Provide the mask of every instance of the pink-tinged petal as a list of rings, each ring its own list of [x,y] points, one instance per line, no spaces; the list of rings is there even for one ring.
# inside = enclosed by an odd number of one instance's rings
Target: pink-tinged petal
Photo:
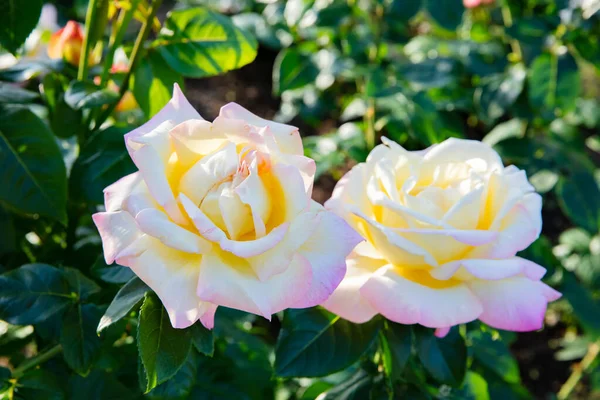
[[[189,103],[181,91],[178,85],[174,83],[173,95],[171,100],[153,117],[143,125],[125,135],[125,141],[131,156],[134,149],[130,148],[128,142],[131,140],[137,140],[139,138],[148,134],[165,122],[168,121],[174,126],[189,119],[203,119]]]
[[[543,294],[546,299],[550,302],[557,300],[562,297],[562,294],[554,289],[547,285],[542,283],[541,285],[541,289]]]
[[[200,204],[208,192],[212,188],[218,183],[223,181],[237,171],[238,165],[238,156],[235,144],[230,141],[213,153],[203,158],[193,166],[182,176],[179,187],[179,191],[184,194],[196,204]]]
[[[136,186],[142,182],[142,178],[139,172],[133,173],[123,177],[114,183],[106,187],[103,191],[106,211],[111,212],[118,211],[123,208],[123,203]]]
[[[272,277],[267,281],[260,281],[246,260],[223,253],[214,252],[207,255],[202,256],[197,292],[200,299],[219,305],[244,311],[270,318],[272,314],[288,308],[297,302],[306,294],[312,279],[312,272],[309,262],[297,254],[287,269],[283,272]]]
[[[360,293],[360,289],[367,281],[376,270],[383,266],[385,260],[376,260],[365,257],[355,257],[348,259],[347,265],[347,271],[344,278],[337,288],[330,297],[321,304],[324,308],[354,323],[363,323],[368,321],[379,313]]]
[[[221,108],[219,115],[221,117],[242,120],[250,124],[260,128],[264,127],[268,127],[275,137],[279,147],[283,152],[291,154],[303,155],[303,147],[300,135],[297,127],[292,126],[263,119],[257,116],[236,103],[229,103]]]
[[[548,301],[546,297],[547,290],[542,282],[531,280],[525,277],[512,277],[507,279],[495,281],[474,281],[467,284],[479,299],[483,307],[483,312],[479,318],[483,322],[495,328],[500,329],[520,332],[537,330],[543,328],[544,317]]]
[[[159,240],[166,246],[189,253],[202,254],[209,252],[212,248],[212,244],[196,234],[189,231],[174,223],[162,212],[156,209],[145,209],[138,213],[135,219],[141,231]]]
[[[205,120],[191,119],[178,124],[169,131],[169,135],[175,151],[178,157],[178,162],[187,167],[189,167],[196,163],[202,156],[212,153],[222,146],[227,137],[213,128],[213,124]]]
[[[316,172],[316,164],[314,160],[310,158],[304,156],[285,154],[281,161],[289,165],[293,166],[299,170],[302,177],[307,195],[310,197],[312,194],[314,179]]]
[[[449,332],[451,328],[452,327],[444,327],[440,328],[437,328],[434,333],[435,336],[439,338],[442,338],[446,336]]]
[[[499,170],[503,169],[503,164],[497,152],[488,145],[479,141],[453,138],[449,138],[443,142],[431,148],[424,156],[424,163],[431,165],[435,165],[451,163],[464,162],[468,164],[477,171],[486,171]]]
[[[348,210],[364,221],[370,239],[381,254],[391,262],[398,265],[419,265],[428,264],[432,266],[438,266],[437,261],[430,252],[414,243],[397,233],[391,228],[389,228],[369,217],[361,211],[352,206],[347,206]]]
[[[221,249],[243,258],[252,257],[261,254],[271,249],[284,239],[289,227],[289,223],[285,223],[273,229],[266,235],[256,240],[244,241],[240,241],[230,240],[225,233],[212,222],[188,197],[181,193],[179,198],[184,209],[202,237],[212,242],[218,243]]]
[[[433,288],[408,280],[397,273],[392,265],[388,265],[377,271],[361,288],[360,294],[366,298],[374,308],[387,318],[395,322],[406,324],[413,324],[417,323],[432,328],[442,328],[472,321],[478,318],[483,310],[481,303],[465,284],[461,284],[447,287]]]
[[[144,146],[134,152],[132,156],[152,196],[160,206],[162,206],[168,214],[175,222],[183,224],[185,220],[179,209],[178,205],[168,181],[165,172],[165,166],[154,147],[150,146]]]
[[[317,228],[309,238],[298,250],[311,264],[313,272],[313,279],[311,287],[306,296],[298,303],[293,305],[297,308],[312,307],[319,304],[328,298],[343,279],[346,271],[346,258],[357,244],[365,240],[341,218],[333,213],[326,211],[319,205],[321,217]]]
[[[438,267],[430,272],[433,277],[440,280],[446,280],[452,278],[458,273],[461,278],[469,279],[473,277],[485,280],[499,280],[504,279],[518,275],[522,275],[532,280],[540,280],[544,275],[546,270],[537,264],[521,257],[513,257],[509,259],[492,260],[488,259],[469,259],[449,262]]]
[[[210,330],[214,328],[214,319],[216,311],[218,306],[211,303],[203,302],[204,307],[201,311],[200,321],[204,327]]]
[[[196,289],[199,273],[199,268],[202,256],[198,255],[192,255],[169,248],[156,239],[148,238],[148,248],[136,258],[131,259],[130,267],[138,277],[144,281],[159,297],[168,313],[172,326],[176,328],[188,328],[200,318],[205,307],[196,294]]]
[[[115,212],[102,212],[91,215],[98,230],[102,240],[104,257],[107,264],[111,264],[118,256],[120,252],[126,248],[136,240],[141,234],[133,217],[125,211],[119,211]]]

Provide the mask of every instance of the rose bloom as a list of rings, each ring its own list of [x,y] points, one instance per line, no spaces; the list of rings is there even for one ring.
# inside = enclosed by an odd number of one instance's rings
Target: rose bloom
[[[78,23],[74,21],[69,21],[64,27],[52,34],[48,47],[48,56],[53,59],[63,59],[76,67],[79,63],[80,55],[82,50],[84,35],[83,31]]]
[[[215,309],[220,305],[268,317],[284,309],[309,307],[321,303],[331,294],[345,274],[345,258],[362,238],[342,219],[311,200],[315,166],[314,161],[304,156],[298,128],[261,119],[235,103],[224,106],[213,123],[201,119],[175,84],[174,97],[157,115],[144,125],[124,136],[127,149],[139,171],[124,177],[104,190],[106,212],[94,213],[93,218],[102,239],[106,262],[127,266],[155,291],[164,305],[175,328],[186,328],[199,319],[209,329],[213,327]]]
[[[418,324],[438,329],[437,335],[444,335],[451,326],[479,319],[494,328],[517,331],[535,330],[542,327],[547,303],[560,297],[559,293],[540,281],[545,272],[545,268],[515,255],[538,238],[541,230],[541,197],[528,182],[524,172],[513,166],[504,167],[498,154],[488,146],[478,141],[451,139],[422,151],[410,152],[393,142],[383,138],[384,143],[373,150],[365,163],[358,164],[339,181],[326,207],[343,217],[367,240],[357,246],[347,260],[347,274],[337,290],[322,306],[352,322],[363,323],[379,313],[393,321],[404,324]]]

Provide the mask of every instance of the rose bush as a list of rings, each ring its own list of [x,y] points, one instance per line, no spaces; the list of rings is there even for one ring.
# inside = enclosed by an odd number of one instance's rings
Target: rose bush
[[[386,140],[372,151],[366,162],[356,166],[341,179],[325,207],[344,217],[367,241],[359,244],[348,259],[347,275],[337,290],[324,304],[327,309],[353,322],[365,322],[378,313],[393,321],[405,324],[418,324],[439,329],[437,334],[442,335],[452,326],[478,319],[496,328],[517,331],[535,330],[542,327],[547,303],[560,297],[559,293],[540,281],[545,272],[544,267],[515,255],[538,238],[541,230],[541,198],[529,183],[524,172],[513,166],[504,167],[496,152],[481,142],[457,139],[449,139],[423,151],[409,152],[394,142]]]
[[[267,317],[286,308],[301,308],[317,305],[328,297],[344,276],[346,256],[361,239],[345,221],[311,200],[315,163],[304,155],[298,128],[261,119],[235,103],[224,106],[213,123],[205,121],[190,105],[176,85],[172,100],[150,121],[125,136],[125,142],[130,155],[139,171],[125,177],[105,189],[105,211],[92,215],[101,236],[106,262],[130,267],[161,299],[175,328],[186,328],[199,319],[206,328],[212,328],[215,310],[220,305],[245,311]]]

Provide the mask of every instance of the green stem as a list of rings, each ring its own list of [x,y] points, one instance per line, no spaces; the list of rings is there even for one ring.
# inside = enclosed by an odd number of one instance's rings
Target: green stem
[[[505,1],[501,7],[501,11],[505,28],[509,28],[513,26],[513,22],[511,13],[510,8],[506,1]],[[510,43],[512,51],[516,56],[518,60],[516,61],[522,61],[523,57],[521,49],[519,42],[515,39],[510,39]]]
[[[37,355],[36,356],[26,360],[17,368],[13,372],[13,377],[18,378],[22,376],[26,371],[39,365],[47,361],[57,355],[62,351],[62,345],[56,345],[48,350]]]
[[[96,18],[96,12],[98,8],[97,4],[100,0],[90,0],[88,6],[86,15],[85,26],[85,33],[83,41],[82,50],[80,55],[78,72],[77,79],[81,81],[87,78],[88,68],[89,56],[91,45],[91,37],[92,27]]]
[[[148,11],[148,14],[136,39],[131,55],[128,68],[119,90],[119,95],[115,102],[110,105],[100,116],[96,121],[94,128],[96,131],[112,113],[128,89],[131,75],[139,62],[144,43],[147,38],[152,27],[154,18],[163,0],[153,0]]]
[[[571,394],[585,373],[588,371],[600,352],[600,341],[597,341],[589,346],[588,351],[582,360],[580,364],[575,366],[573,371],[568,379],[557,394],[557,400],[564,400],[569,399]]]
[[[128,26],[134,15],[140,0],[131,0],[130,7],[128,10],[122,10],[119,15],[116,26],[118,26],[111,36],[109,42],[109,47],[103,67],[103,71],[101,77],[101,87],[105,88],[108,82],[109,73],[113,63],[116,50],[120,45],[126,32]]]

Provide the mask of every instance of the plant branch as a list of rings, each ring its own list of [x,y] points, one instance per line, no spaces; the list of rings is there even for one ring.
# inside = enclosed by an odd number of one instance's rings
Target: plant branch
[[[116,29],[111,36],[109,40],[109,49],[104,63],[100,86],[104,88],[108,82],[109,73],[113,63],[116,50],[120,45],[122,41],[128,26],[134,15],[138,7],[139,0],[132,0],[130,4],[130,8],[126,10],[125,9],[121,10],[117,21],[117,25]]]
[[[47,361],[57,355],[62,351],[62,346],[59,344],[31,358],[24,361],[18,368],[14,369],[13,373],[13,377],[18,378],[22,376],[26,371],[39,365]]]
[[[152,26],[154,18],[163,0],[153,0],[148,11],[140,32],[137,37],[131,55],[127,71],[119,89],[118,97],[100,116],[96,121],[93,131],[97,130],[112,113],[128,89],[131,75],[139,62],[144,43],[148,36]]]
[[[513,26],[513,21],[512,16],[509,5],[505,2],[501,7],[501,11],[504,24],[505,28],[509,28]],[[510,44],[512,51],[518,59],[517,61],[522,61],[523,57],[520,45],[517,39],[510,39]]]
[[[590,345],[586,354],[580,363],[573,368],[573,371],[567,380],[563,385],[557,395],[558,400],[567,400],[585,373],[588,371],[600,352],[600,341],[596,342],[591,344]]]
[[[78,81],[83,81],[87,76],[88,70],[89,56],[91,45],[91,37],[92,27],[96,18],[97,4],[99,0],[90,0],[88,6],[86,15],[85,26],[85,34],[83,39],[82,50],[80,54],[79,65],[77,77]]]

